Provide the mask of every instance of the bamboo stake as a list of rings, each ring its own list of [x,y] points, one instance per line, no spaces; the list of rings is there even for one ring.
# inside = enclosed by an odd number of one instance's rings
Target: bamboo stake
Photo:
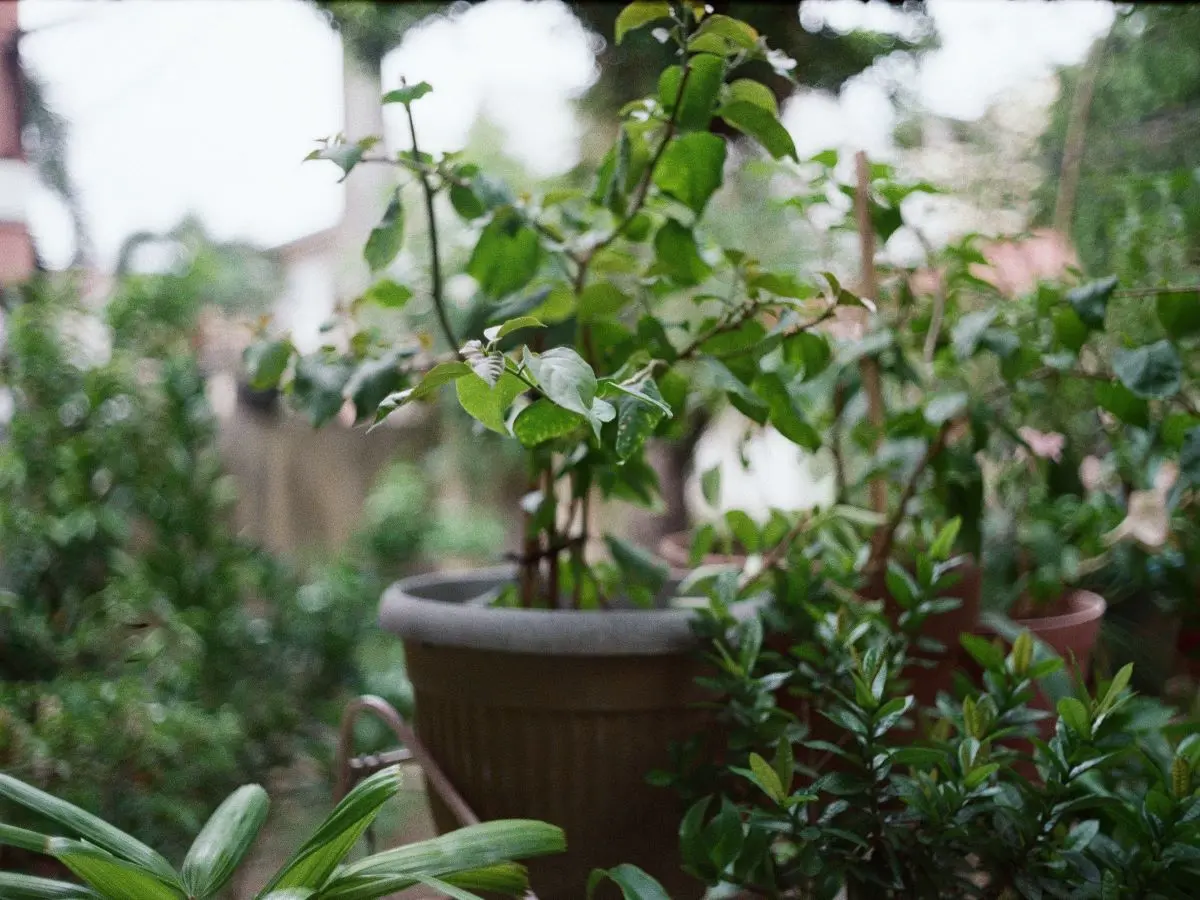
[[[1070,240],[1076,195],[1081,172],[1088,118],[1100,65],[1107,39],[1102,37],[1094,44],[1082,69],[1075,90],[1064,139],[1064,149],[1053,220],[1053,228]]]
[[[878,302],[878,284],[875,266],[875,232],[870,218],[869,201],[870,177],[868,160],[864,150],[856,153],[856,169],[857,183],[855,197],[861,256],[861,274],[860,293],[873,302]],[[860,373],[867,398],[869,418],[877,433],[873,450],[877,452],[882,441],[884,425],[884,409],[878,361],[870,356],[860,359]],[[882,476],[876,476],[870,483],[871,506],[877,513],[887,514],[887,482]],[[863,318],[865,323],[867,312],[863,309]]]

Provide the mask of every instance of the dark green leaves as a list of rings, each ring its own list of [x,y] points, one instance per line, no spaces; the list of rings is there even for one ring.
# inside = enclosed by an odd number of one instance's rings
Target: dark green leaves
[[[666,2],[647,2],[643,0],[640,2],[632,2],[619,13],[615,23],[615,41],[619,45],[628,33],[660,19],[670,18],[671,14],[670,5]]]
[[[1172,396],[1179,392],[1181,385],[1182,366],[1179,356],[1171,343],[1164,339],[1155,343],[1130,350],[1122,349],[1115,352],[1113,358],[1113,368],[1120,381],[1136,396],[1153,399],[1160,399]]]
[[[782,435],[810,452],[814,452],[821,447],[821,438],[819,433],[806,419],[781,378],[776,373],[763,373],[756,379],[755,384],[758,394],[766,400],[769,408],[769,421]]]
[[[1082,322],[1090,329],[1103,329],[1108,302],[1118,283],[1115,275],[1107,278],[1091,282],[1072,289],[1067,293],[1066,298]]]
[[[189,896],[202,898],[214,895],[230,878],[249,850],[267,816],[269,801],[265,791],[257,785],[247,785],[234,792],[215,811],[193,843],[182,866],[182,882]]]
[[[610,282],[598,282],[587,286],[580,294],[578,300],[578,317],[580,322],[591,322],[616,315],[630,302],[631,298]]]
[[[527,447],[533,447],[569,434],[587,421],[580,414],[567,410],[544,397],[537,400],[519,413],[513,424],[514,435]]]
[[[405,85],[398,89],[390,91],[384,95],[382,100],[383,104],[400,103],[407,106],[431,92],[433,88],[426,82],[422,81],[412,85]]]
[[[798,161],[797,151],[791,136],[772,112],[760,105],[742,100],[735,100],[721,107],[719,115],[728,124],[761,144],[774,158],[779,159],[786,156]]]
[[[500,298],[523,288],[536,274],[541,258],[541,247],[536,232],[524,225],[515,210],[508,209],[499,211],[496,216],[483,230],[467,265],[467,272],[478,281],[482,290],[490,297]]]
[[[314,427],[320,427],[338,414],[344,402],[343,390],[354,372],[352,364],[335,356],[320,353],[299,358],[292,387],[292,395],[296,406],[307,413]]]
[[[399,188],[393,192],[380,224],[371,230],[364,248],[364,258],[373,272],[384,268],[392,262],[402,247],[404,235],[404,212]]]
[[[706,130],[712,118],[725,73],[725,60],[710,54],[697,54],[688,63],[688,77],[675,115],[677,127],[680,131]],[[660,98],[669,111],[674,106],[679,95],[679,85],[682,78],[682,70],[678,67],[671,67],[664,72],[659,84]]]
[[[645,441],[654,431],[665,415],[669,415],[669,411],[654,380],[647,380],[631,386],[609,385],[622,392],[613,400],[617,413],[617,434],[615,447],[618,457],[624,460],[629,458],[641,448]]]
[[[700,256],[693,232],[673,219],[668,219],[660,228],[655,237],[654,243],[656,255],[655,271],[663,273],[681,285],[693,285],[698,284],[708,277],[712,270]]]
[[[722,138],[707,132],[699,132],[678,137],[668,145],[654,173],[654,182],[663,192],[685,204],[698,214],[702,212],[710,197],[722,183],[726,148]]]
[[[605,534],[605,540],[614,561],[628,581],[656,593],[665,586],[669,573],[669,568],[665,563],[642,548],[610,534]]]
[[[266,390],[276,387],[290,359],[294,349],[289,340],[260,341],[251,345],[244,350],[243,360],[246,367],[250,386],[256,390]]]
[[[413,293],[411,289],[390,279],[382,279],[369,287],[360,298],[360,302],[374,305],[387,309],[402,309],[412,297]]]
[[[1142,428],[1149,427],[1149,405],[1146,399],[1137,396],[1120,382],[1100,382],[1095,385],[1095,399],[1098,405],[1112,414],[1123,423]]]
[[[609,870],[595,869],[589,877],[587,891],[588,900],[592,898],[598,886],[605,880],[610,880],[620,888],[624,900],[670,900],[669,896],[660,884],[638,867],[628,864],[621,864]]]
[[[1160,293],[1156,301],[1156,310],[1158,318],[1168,335],[1175,338],[1189,336],[1200,332],[1200,291],[1183,293]]]

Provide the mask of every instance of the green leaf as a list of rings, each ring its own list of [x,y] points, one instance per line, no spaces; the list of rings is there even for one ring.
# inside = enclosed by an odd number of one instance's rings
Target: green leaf
[[[1090,329],[1101,329],[1104,325],[1108,303],[1118,283],[1116,276],[1111,276],[1104,279],[1093,281],[1067,291],[1066,298],[1082,322]]]
[[[630,302],[631,297],[609,282],[599,282],[586,286],[578,296],[578,321],[588,323],[617,315]]]
[[[46,793],[4,773],[0,773],[0,798],[22,807],[55,823],[71,836],[77,836],[107,851],[172,884],[178,884],[177,875],[166,859],[148,846],[104,821],[74,805]]]
[[[758,753],[751,753],[749,759],[750,767],[755,776],[755,780],[768,796],[778,804],[782,804],[786,798],[786,794],[784,790],[779,776],[771,765],[766,762]]]
[[[545,328],[545,324],[536,317],[532,316],[521,316],[509,320],[494,329],[488,329],[485,333],[485,337],[492,341],[498,341],[516,331],[531,328]]]
[[[717,507],[721,492],[721,470],[719,466],[715,466],[702,473],[700,479],[702,495],[707,503],[712,507]]]
[[[579,414],[568,410],[543,397],[538,399],[519,413],[513,423],[513,433],[524,446],[533,447],[571,433],[579,426],[586,423],[586,419]]]
[[[432,86],[426,82],[422,81],[415,84],[409,85],[387,92],[382,99],[383,104],[400,103],[407,106],[431,92]]]
[[[360,302],[388,309],[402,309],[412,297],[413,293],[411,289],[390,279],[383,279],[370,286],[362,296]]]
[[[930,399],[926,405],[924,415],[926,421],[934,425],[940,425],[960,416],[966,411],[968,403],[968,395],[964,392],[956,392],[936,396]]]
[[[378,271],[388,266],[395,258],[403,245],[405,221],[400,189],[398,187],[392,194],[382,220],[370,233],[364,248],[364,257],[372,272]]]
[[[754,553],[760,548],[760,529],[753,519],[744,511],[740,509],[731,509],[724,514],[724,520],[735,538],[747,552]]]
[[[665,416],[672,417],[673,412],[671,407],[664,398],[654,380],[648,378],[631,383],[621,383],[613,381],[602,382],[602,390],[608,395],[619,393],[635,398],[643,403],[656,408]]]
[[[37,853],[44,853],[46,848],[49,837],[43,834],[25,829],[0,823],[0,845],[6,845]]]
[[[1156,301],[1156,310],[1158,318],[1166,333],[1176,338],[1193,335],[1200,331],[1200,291],[1185,293],[1160,293]]]
[[[0,872],[0,896],[8,900],[103,900],[100,895],[83,885],[10,872]]]
[[[452,207],[460,217],[467,221],[471,221],[484,215],[487,210],[483,203],[469,185],[454,183],[449,187],[449,195]]]
[[[654,173],[654,182],[663,192],[685,204],[699,215],[712,195],[723,183],[723,169],[726,152],[724,140],[718,136],[707,132],[697,132],[675,138],[668,144]]]
[[[759,424],[765,424],[769,417],[770,409],[767,403],[752,391],[723,364],[714,358],[703,357],[702,364],[716,388],[725,392],[734,406],[746,416]]]
[[[693,232],[673,219],[668,219],[659,229],[655,236],[656,270],[665,274],[678,283],[685,286],[699,284],[711,274],[711,268],[700,256]]]
[[[1098,706],[1101,711],[1107,711],[1114,708],[1122,693],[1128,685],[1131,679],[1134,665],[1130,663],[1121,668],[1114,677],[1103,699]]]
[[[793,365],[802,365],[803,380],[807,381],[817,376],[827,368],[832,358],[832,351],[827,339],[822,336],[806,332],[800,332],[786,339],[783,345],[783,351],[788,362]]]
[[[474,248],[467,265],[467,271],[479,284],[484,293],[493,298],[501,298],[523,288],[536,274],[541,258],[541,246],[536,232],[522,223],[514,210],[501,210],[483,230]]]
[[[736,100],[721,107],[718,114],[728,124],[758,142],[776,159],[788,157],[798,161],[797,151],[790,135],[774,114],[758,105],[746,101]]]
[[[486,350],[482,342],[473,339],[467,342],[460,350],[460,354],[471,368],[473,372],[486,382],[489,387],[494,387],[506,369],[506,356],[501,351]]]
[[[246,347],[243,358],[247,371],[250,386],[256,390],[267,390],[277,386],[294,350],[293,346],[288,339],[269,341],[261,341]]]
[[[989,640],[980,636],[963,632],[960,636],[960,642],[963,647],[980,666],[986,670],[993,671],[1003,669],[1005,658],[1004,651],[996,646]]]
[[[568,347],[555,347],[541,354],[532,353],[526,346],[523,351],[524,367],[532,374],[543,394],[556,404],[588,418],[592,416],[592,408],[597,390],[597,380],[591,366],[575,351]]]
[[[494,387],[473,372],[457,378],[456,389],[460,404],[465,411],[489,429],[503,435],[509,434],[505,424],[506,413],[515,398],[528,389],[523,381],[508,371],[501,375]]]
[[[964,786],[967,790],[973,790],[982,784],[996,772],[1001,768],[998,763],[993,762],[977,766],[964,776],[963,782]]]
[[[433,367],[411,391],[408,400],[417,400],[431,394],[445,384],[472,373],[470,365],[465,362],[455,361],[441,363]]]
[[[441,894],[454,900],[483,900],[478,895],[467,891],[432,876],[421,876],[416,879],[420,883],[437,891]]]
[[[999,315],[999,310],[994,308],[964,314],[956,323],[952,331],[952,343],[956,358],[964,360],[973,356],[983,335]]]
[[[750,277],[747,281],[751,287],[758,290],[765,290],[778,296],[796,299],[807,299],[816,295],[817,291],[814,286],[806,282],[802,282],[790,273],[768,272],[759,273]],[[797,334],[806,334],[805,331]]]
[[[1075,733],[1086,740],[1091,738],[1091,719],[1087,709],[1081,701],[1072,697],[1068,697],[1059,700],[1057,704],[1057,710],[1060,717]]]
[[[614,29],[616,44],[621,44],[627,34],[631,31],[639,29],[652,22],[665,18],[671,18],[671,10],[668,2],[644,2],[640,0],[627,5],[617,16]]]
[[[361,160],[367,150],[380,140],[376,137],[369,137],[354,143],[337,142],[313,151],[305,157],[305,161],[316,160],[326,160],[334,162],[342,170],[343,176],[339,181],[343,181]]]
[[[1146,398],[1159,399],[1170,397],[1178,393],[1181,386],[1182,365],[1174,346],[1168,340],[1161,340],[1152,344],[1129,350],[1117,350],[1113,356],[1113,370],[1124,385],[1137,396]]]
[[[212,815],[192,844],[184,861],[181,872],[183,885],[189,897],[201,899],[214,896],[233,874],[248,852],[266,818],[270,802],[265,791],[259,785],[248,785],[240,788],[228,797]]]
[[[794,751],[791,742],[785,734],[778,739],[776,746],[776,751],[772,766],[778,778],[785,796],[790,793],[795,771]]]
[[[639,384],[640,390],[614,384],[611,386],[623,392],[615,401],[617,413],[617,433],[615,449],[619,458],[626,460],[641,449],[645,441],[654,431],[664,416],[670,413],[670,409],[663,400],[655,382],[648,380]]]
[[[720,14],[714,14],[705,17],[700,26],[689,40],[688,47],[692,52],[704,52],[727,56],[747,51],[758,51],[759,33],[745,22]]]
[[[354,372],[354,367],[349,361],[319,353],[298,358],[292,388],[292,393],[295,404],[307,413],[314,427],[320,427],[338,414],[344,403],[344,389]]]
[[[948,559],[961,528],[962,521],[960,517],[955,517],[942,528],[930,547],[929,556],[936,560],[943,560]]]
[[[184,900],[184,892],[160,879],[141,866],[92,845],[78,841],[56,837],[49,840],[47,852],[108,900]],[[177,884],[177,877],[172,874],[172,882]]]
[[[769,421],[784,437],[810,452],[814,452],[820,448],[822,442],[820,434],[806,419],[782,379],[776,373],[762,373],[754,380],[758,395],[766,401],[769,408]]]
[[[744,102],[761,108],[777,119],[779,114],[778,103],[774,92],[765,85],[752,79],[742,78],[732,81],[728,86],[728,99],[730,103],[737,102]]]
[[[725,61],[720,57],[709,54],[697,54],[688,61],[688,77],[675,119],[678,129],[685,132],[698,130],[706,133],[712,118],[725,73]],[[678,80],[682,78],[681,71],[665,104],[668,111],[674,107],[679,88]],[[671,80],[668,76],[666,88],[671,90]],[[660,79],[660,93],[664,84]]]
[[[1095,402],[1125,424],[1147,429],[1149,423],[1149,405],[1147,400],[1136,396],[1120,382],[1097,382],[1094,387]]]
[[[262,893],[299,888],[321,889],[377,816],[383,805],[399,791],[401,776],[399,766],[391,766],[359,782],[338,804],[313,835],[296,852],[263,890]]]
[[[1074,310],[1065,307],[1057,310],[1053,318],[1054,333],[1059,342],[1072,352],[1077,354],[1088,340],[1089,329]]]
[[[398,369],[399,354],[393,353],[383,358],[365,361],[360,364],[348,382],[344,393],[349,396],[355,408],[355,422],[362,422],[372,418],[376,415],[381,404],[399,390],[404,381],[404,377]]]
[[[1182,476],[1193,485],[1200,483],[1200,425],[1191,428],[1185,433],[1180,450],[1178,462]]]
[[[664,587],[670,574],[668,565],[646,550],[634,544],[625,541],[611,534],[605,534],[605,541],[614,561],[627,581],[644,586],[656,593]]]
[[[514,874],[521,873],[518,867],[504,864],[510,861],[563,852],[566,846],[562,830],[546,823],[528,820],[496,820],[462,828],[444,835],[381,852],[343,867],[320,892],[321,900],[376,900],[409,887],[430,876],[466,889],[487,890],[489,884],[510,893]]]
[[[624,900],[670,900],[669,896],[659,883],[639,868],[630,864],[622,864],[608,870],[594,869],[589,877],[587,889],[587,899],[591,900],[598,886],[605,880],[610,880],[620,888]]]

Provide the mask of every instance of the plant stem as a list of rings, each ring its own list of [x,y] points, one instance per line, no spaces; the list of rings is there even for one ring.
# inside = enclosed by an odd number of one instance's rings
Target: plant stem
[[[875,268],[875,232],[870,217],[869,203],[870,175],[866,153],[860,150],[856,156],[857,187],[855,194],[855,202],[860,243],[861,291],[874,302],[878,303],[878,286]],[[878,360],[865,355],[859,363],[863,387],[867,397],[869,418],[876,432],[873,450],[877,452],[882,442],[885,418]],[[880,476],[875,476],[870,484],[872,506],[877,513],[885,513],[887,506],[887,482]]]
[[[459,345],[448,319],[445,307],[439,243],[434,202],[435,193],[428,174],[422,166],[415,169],[423,191],[429,232],[431,273],[431,294],[435,310],[442,332],[451,349],[457,354],[459,349]],[[404,104],[412,145],[412,153],[415,160],[419,158],[419,150],[414,118],[411,103]]]
[[[559,604],[559,558],[561,550],[556,547],[557,539],[557,508],[551,518],[547,533],[548,573],[548,600],[550,608],[557,608]],[[543,491],[552,504],[556,506],[557,500],[555,494],[553,471],[553,460],[552,457],[543,473]]]
[[[1085,63],[1076,86],[1068,120],[1053,219],[1053,228],[1069,240],[1077,190],[1082,168],[1082,158],[1086,140],[1087,121],[1101,61],[1107,41],[1106,37],[1096,41]]]

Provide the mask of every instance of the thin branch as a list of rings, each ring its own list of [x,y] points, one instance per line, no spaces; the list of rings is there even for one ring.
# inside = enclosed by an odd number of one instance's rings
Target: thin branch
[[[1113,292],[1113,297],[1132,298],[1137,298],[1167,294],[1171,295],[1200,293],[1200,283],[1193,285],[1172,285],[1154,288],[1155,287],[1123,289],[1118,289]]]
[[[444,302],[441,263],[434,201],[435,193],[427,172],[422,167],[416,172],[424,194],[430,243],[431,281],[431,293],[435,310],[441,329],[452,350],[458,352],[459,344],[448,319]],[[407,118],[412,145],[413,160],[419,159],[419,150],[414,118],[410,104],[405,102],[404,106]]]
[[[811,522],[811,517],[806,514],[801,514],[798,520],[779,542],[763,555],[760,568],[752,574],[748,571],[744,571],[740,577],[738,587],[739,591],[744,590],[758,578],[764,574],[774,569],[785,557],[793,544],[807,529]]]
[[[859,151],[856,156],[856,172],[857,180],[855,200],[860,247],[861,291],[874,302],[878,304],[878,286],[875,265],[875,231],[870,218],[869,201],[870,177],[868,161],[865,152]],[[880,379],[880,369],[878,361],[870,356],[864,356],[859,363],[863,387],[867,398],[869,419],[877,433],[873,449],[877,451],[882,441],[885,416]],[[876,512],[883,513],[887,506],[887,483],[882,477],[875,477],[870,484],[872,506]]]
[[[1082,167],[1082,158],[1086,140],[1087,122],[1101,61],[1107,41],[1106,37],[1098,40],[1092,48],[1077,82],[1068,121],[1053,219],[1053,228],[1066,238],[1070,238],[1076,195]]]

